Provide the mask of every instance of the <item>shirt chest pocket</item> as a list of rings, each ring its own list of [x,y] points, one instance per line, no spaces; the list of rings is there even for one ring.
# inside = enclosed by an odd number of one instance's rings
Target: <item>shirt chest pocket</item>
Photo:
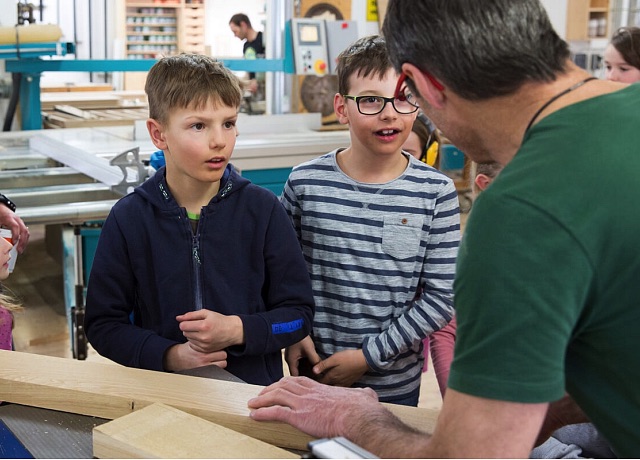
[[[382,248],[385,253],[397,259],[406,259],[418,255],[420,244],[420,240],[424,218],[419,216],[409,215],[397,215],[390,217],[384,217],[383,221]]]

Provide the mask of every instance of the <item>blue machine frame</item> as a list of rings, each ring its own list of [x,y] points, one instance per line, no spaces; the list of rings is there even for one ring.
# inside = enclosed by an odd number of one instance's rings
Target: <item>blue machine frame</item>
[[[90,60],[48,59],[40,59],[44,55],[61,55],[74,52],[74,46],[70,43],[52,43],[48,44],[34,44],[39,48],[37,52],[27,54],[28,45],[20,45],[20,52],[15,51],[15,46],[11,45],[13,52],[4,56],[0,46],[0,58],[9,57],[18,58],[6,60],[5,71],[21,74],[20,92],[21,118],[21,125],[23,130],[29,130],[42,129],[40,90],[40,81],[42,72],[58,71],[73,72],[118,72],[123,71],[146,72],[158,61],[154,59]],[[236,59],[221,59],[225,66],[234,71],[261,72],[276,72],[295,73],[290,27],[288,23],[285,29],[285,42],[284,59],[258,59],[254,60]]]

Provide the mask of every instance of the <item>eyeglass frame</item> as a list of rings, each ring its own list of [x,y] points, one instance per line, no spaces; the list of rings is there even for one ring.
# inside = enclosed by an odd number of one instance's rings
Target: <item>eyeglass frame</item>
[[[405,100],[410,106],[415,109],[410,112],[400,112],[395,105],[394,101],[400,99],[396,97],[388,97],[373,95],[365,95],[359,96],[347,95],[343,94],[342,97],[346,99],[350,99],[355,102],[359,113],[363,115],[377,115],[384,110],[388,103],[391,103],[395,111],[399,114],[404,115],[408,115],[414,113],[418,110],[418,106],[412,103],[405,99]],[[385,102],[379,111],[374,113],[365,113],[361,110],[359,101],[368,97],[373,97],[381,99]]]
[[[402,97],[408,102],[412,105],[415,105],[404,95],[404,91],[402,91],[403,85],[408,86],[406,83],[410,79],[406,73],[402,72],[397,82],[394,94],[395,99]],[[433,84],[436,89],[440,91],[444,91],[445,87],[428,72],[426,71],[421,71],[429,81]]]

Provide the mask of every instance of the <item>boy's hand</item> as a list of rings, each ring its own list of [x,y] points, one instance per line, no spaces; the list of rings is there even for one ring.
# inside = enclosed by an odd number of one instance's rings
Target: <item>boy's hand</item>
[[[209,353],[225,349],[230,346],[237,345],[244,343],[244,333],[242,321],[238,316],[232,315],[228,316],[208,310],[203,309],[196,311],[192,311],[176,317],[183,335],[187,338],[192,348],[196,351],[204,353]]]
[[[285,349],[285,359],[289,367],[290,375],[295,376],[305,375],[303,372],[301,375],[301,368],[300,364],[302,360],[305,360],[312,365],[318,364],[321,360],[320,356],[317,353],[313,341],[309,335],[299,342],[290,346]],[[311,375],[307,375],[308,377],[312,377]]]
[[[315,365],[312,370],[318,377],[319,382],[330,385],[349,387],[359,379],[369,368],[362,350],[345,350],[336,353]]]
[[[211,353],[204,353],[197,351],[188,343],[178,344],[170,347],[165,354],[164,361],[164,367],[166,371],[179,371],[214,364],[224,369],[227,365],[227,353],[224,351],[218,351]]]

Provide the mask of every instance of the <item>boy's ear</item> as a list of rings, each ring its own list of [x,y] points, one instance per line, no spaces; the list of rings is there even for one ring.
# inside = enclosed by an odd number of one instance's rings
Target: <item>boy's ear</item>
[[[348,124],[349,122],[348,116],[346,112],[346,104],[347,100],[339,93],[336,93],[334,97],[334,111],[340,124]]]
[[[163,150],[167,149],[167,145],[164,139],[163,127],[156,119],[149,118],[146,123],[149,134],[153,143],[158,149]]]
[[[482,191],[484,191],[489,185],[492,181],[492,179],[486,175],[481,173],[476,175],[476,177],[474,181],[478,188]]]
[[[443,108],[446,96],[443,89],[437,88],[431,80],[418,68],[414,65],[409,63],[404,63],[402,66],[402,70],[414,84],[421,98],[430,106],[439,109]]]

